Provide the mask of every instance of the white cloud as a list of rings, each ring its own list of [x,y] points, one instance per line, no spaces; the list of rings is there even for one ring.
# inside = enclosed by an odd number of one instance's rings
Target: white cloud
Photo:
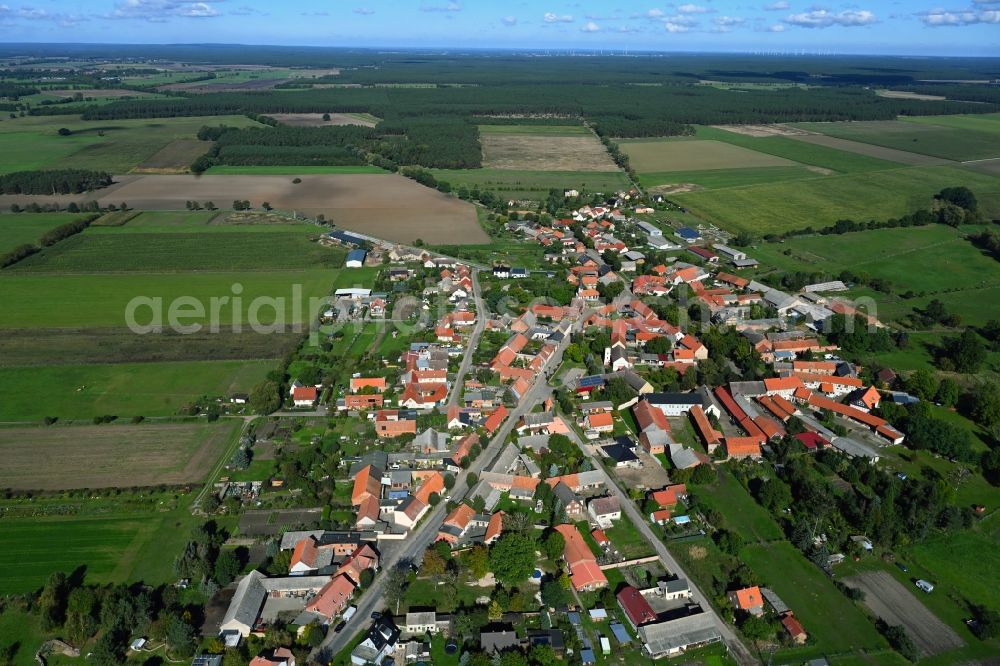
[[[543,15],[543,19],[545,23],[571,23],[574,19],[572,15],[558,15],[552,12],[547,12]]]
[[[517,17],[513,16],[504,16],[501,20],[505,26],[512,27],[517,25],[518,21]]]
[[[368,7],[357,7],[352,10],[355,14],[367,16],[375,14],[375,10]]]
[[[210,4],[213,0],[206,2],[191,2],[180,0],[125,0],[118,4],[108,17],[118,19],[126,19],[145,20],[153,22],[162,22],[175,17],[202,18],[215,17],[222,14]]]
[[[773,32],[777,33],[785,31],[785,26],[781,24],[774,24],[769,26],[764,30],[767,32]]]
[[[601,29],[595,22],[591,21],[580,28],[581,31],[591,33],[597,32]]]
[[[664,25],[665,30],[670,33],[682,33],[690,31],[690,26],[670,21],[666,21]]]
[[[664,16],[665,12],[662,10],[657,8],[653,8],[646,12],[646,16],[650,18],[659,18]]]
[[[806,28],[825,28],[834,26],[851,27],[869,25],[876,22],[878,18],[869,10],[847,10],[839,12],[833,12],[823,9],[814,9],[807,12],[789,15],[784,21],[788,24]]]
[[[724,15],[713,19],[713,21],[717,26],[727,28],[743,25],[746,21],[744,18]]]
[[[424,4],[419,7],[420,11],[427,12],[459,12],[463,8],[456,2],[448,2],[447,4],[441,5],[428,5]]]
[[[694,4],[688,3],[689,4],[684,4],[677,7],[677,11],[684,14],[705,13],[712,11],[708,9],[708,8]]]
[[[978,24],[1000,24],[1000,10],[986,10],[980,11],[972,9],[961,11],[949,11],[938,9],[920,13],[921,20],[927,27],[954,27]],[[989,4],[984,1],[978,4]]]
[[[790,4],[785,0],[778,0],[778,1],[765,5],[763,9],[766,11],[781,11],[790,9]]]

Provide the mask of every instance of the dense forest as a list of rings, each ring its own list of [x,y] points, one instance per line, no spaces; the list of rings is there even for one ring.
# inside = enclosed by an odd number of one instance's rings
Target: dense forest
[[[30,194],[35,195],[58,194],[76,194],[109,186],[112,182],[111,174],[104,172],[76,169],[63,169],[65,170],[22,171],[0,175],[0,194]]]

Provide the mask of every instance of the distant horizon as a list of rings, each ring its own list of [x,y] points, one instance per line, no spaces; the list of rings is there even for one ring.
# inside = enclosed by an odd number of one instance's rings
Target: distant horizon
[[[235,42],[210,42],[194,41],[190,42],[78,41],[55,42],[49,41],[5,41],[0,38],[0,48],[27,47],[71,47],[75,46],[94,47],[105,46],[130,47],[224,47],[310,49],[318,49],[336,51],[417,52],[431,54],[461,54],[470,52],[544,56],[621,57],[672,55],[703,56],[745,56],[782,58],[786,57],[819,58],[879,57],[924,60],[968,59],[1000,61],[1000,51],[997,55],[959,54],[936,54],[847,51],[839,52],[830,51],[822,52],[802,49],[776,50],[757,49],[737,50],[702,50],[611,47],[603,48],[562,46],[556,47],[509,46],[391,45],[387,44],[357,45],[343,45]]]
[[[46,0],[43,6],[18,2],[0,5],[0,25],[10,44],[121,44],[138,45],[219,44],[333,48],[593,50],[633,50],[639,52],[769,53],[941,57],[996,57],[1000,52],[1000,0],[957,0],[942,7],[938,0],[834,0],[819,7],[811,0],[676,0],[642,3],[623,0],[548,0],[544,2],[484,0],[303,0],[293,5],[276,6],[264,0]]]

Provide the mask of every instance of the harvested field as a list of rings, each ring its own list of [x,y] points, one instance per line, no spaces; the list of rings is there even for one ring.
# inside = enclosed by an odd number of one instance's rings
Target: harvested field
[[[79,488],[130,487],[193,483],[202,480],[210,467],[224,451],[239,424],[230,422],[217,424],[186,424],[12,428],[0,429],[0,452],[5,462],[0,469],[0,487],[22,490],[63,490]]]
[[[951,160],[870,144],[818,134],[803,134],[794,136],[795,140],[845,151],[913,166],[928,166],[954,164]]]
[[[117,98],[150,96],[153,93],[122,89],[54,89],[44,91],[45,93],[65,97],[72,97],[77,94],[81,94],[86,98]]]
[[[238,333],[228,330],[212,333],[207,330],[183,335],[166,330],[139,336],[124,328],[49,328],[7,329],[0,338],[0,367],[17,367],[148,362],[196,361],[204,359],[225,360],[248,359],[279,359],[299,346],[302,334],[290,332],[261,335],[249,330]]]
[[[904,120],[796,123],[797,127],[833,137],[956,161],[962,161],[1000,157],[1000,119],[992,114],[987,114],[981,120],[964,116],[942,116],[940,122],[935,123],[935,118],[919,122]]]
[[[197,139],[178,139],[168,144],[134,169],[135,173],[185,173],[189,170],[189,166],[200,156],[207,152],[211,144]]]
[[[245,511],[241,517],[239,524],[239,536],[273,536],[300,527],[307,529],[315,527],[320,520],[322,513],[322,508],[314,508],[310,509],[260,510]]]
[[[523,134],[507,133],[484,133],[480,136],[483,152],[483,167],[497,169],[551,171],[616,171],[617,167],[599,140],[594,135],[564,136],[543,135],[527,131]]]
[[[280,83],[284,83],[292,80],[287,78],[266,78],[227,83],[222,82],[202,81],[183,83],[173,83],[160,86],[157,90],[164,91],[178,91],[198,94],[224,92],[239,92],[263,90],[269,89]]]
[[[773,125],[715,125],[714,128],[747,136],[760,138],[761,137],[784,136],[798,136],[808,134],[804,130],[781,124],[775,124]]]
[[[919,649],[926,655],[933,655],[962,647],[965,643],[951,628],[935,616],[914,594],[885,571],[871,571],[843,580],[847,584],[865,592],[864,604],[875,615],[891,625],[903,625]]]
[[[318,175],[303,175],[298,185],[287,176],[137,175],[117,177],[115,184],[98,192],[82,195],[32,196],[10,195],[0,196],[0,207],[8,208],[12,203],[59,202],[64,205],[96,198],[101,205],[125,201],[131,207],[146,210],[183,210],[187,199],[226,205],[237,199],[248,199],[255,207],[266,201],[279,210],[293,210],[310,215],[322,214],[341,227],[400,242],[412,242],[419,237],[429,244],[471,244],[488,243],[490,239],[479,225],[475,209],[472,205],[420,185],[402,176],[386,174]]]
[[[797,166],[794,161],[715,140],[640,140],[638,141],[622,141],[621,147],[628,155],[632,166],[638,173],[655,172],[684,171],[785,166]]]
[[[378,123],[360,115],[344,113],[329,113],[329,120],[323,120],[323,113],[269,113],[268,116],[285,125],[301,127],[316,127],[329,126],[358,125],[368,127],[373,127]]]
[[[895,99],[921,100],[924,101],[938,101],[948,99],[944,96],[921,94],[908,91],[886,90],[877,90],[876,95],[886,98]]]

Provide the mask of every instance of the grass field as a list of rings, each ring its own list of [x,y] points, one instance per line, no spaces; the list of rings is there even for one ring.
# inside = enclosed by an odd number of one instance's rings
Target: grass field
[[[579,171],[517,171],[485,168],[483,169],[453,170],[435,169],[431,170],[437,179],[447,181],[454,189],[464,185],[469,188],[477,187],[495,192],[502,197],[525,199],[537,199],[546,197],[550,189],[576,189],[582,192],[595,193],[611,193],[615,191],[628,188],[628,179],[622,171],[591,172]]]
[[[754,137],[713,127],[700,126],[696,128],[696,138],[717,140],[756,151],[784,158],[796,162],[819,167],[842,173],[858,173],[888,169],[898,168],[899,164],[894,162],[835,149],[819,145],[814,145],[783,136]]]
[[[275,367],[274,361],[200,361],[161,363],[60,366],[21,368],[0,368],[0,421],[9,422],[38,421],[49,415],[64,419],[89,419],[96,415],[110,414],[125,418],[133,416],[161,416],[174,415],[184,406],[203,395],[225,396],[235,392],[247,393]]]
[[[622,141],[619,145],[629,157],[630,164],[638,173],[649,173],[675,171],[699,171],[704,170],[795,166],[792,161],[772,155],[755,151],[729,143],[713,140],[634,140]]]
[[[79,218],[79,214],[47,213],[29,214],[25,213],[17,214],[0,213],[0,256],[18,246],[25,244],[36,245],[43,234],[54,227],[67,223]]]
[[[766,586],[774,590],[794,612],[816,644],[810,647],[789,650],[781,653],[784,657],[803,657],[807,654],[839,653],[862,650],[876,650],[884,648],[886,644],[864,612],[835,588],[829,578],[789,543],[779,542],[765,545],[749,545],[742,550],[741,557],[761,579]]]
[[[5,460],[0,475],[0,487],[21,490],[63,490],[67,489],[169,485],[197,482],[203,480],[209,468],[226,449],[239,425],[238,420],[212,424],[146,424],[142,425],[10,428],[0,428],[0,455]]]
[[[252,270],[256,271],[283,270],[291,266],[304,269],[342,267],[346,253],[341,249],[317,244],[304,233],[252,233],[238,236],[221,233],[117,233],[118,228],[108,227],[101,233],[83,232],[31,256],[8,269],[16,273],[102,273],[133,272],[137,273]],[[318,227],[310,228],[318,236]]]
[[[233,297],[237,290],[242,300],[237,310],[235,301],[220,302],[218,321],[225,326],[239,319],[247,330],[252,303],[259,298],[285,298],[279,309],[288,324],[308,321],[308,298],[327,296],[338,271],[315,269],[301,271],[172,273],[126,275],[43,275],[6,273],[0,276],[0,308],[5,314],[0,321],[0,328],[125,326],[128,303],[138,297],[163,299],[163,323],[167,325],[169,303],[180,297],[188,297],[203,305],[205,316],[185,318],[185,323],[209,322],[212,298]],[[258,301],[257,313],[260,323],[266,325],[275,321],[274,310],[263,301]],[[143,307],[136,311],[136,321],[148,324],[152,317],[151,308]],[[302,297],[301,311],[295,312],[295,285],[300,285]]]
[[[582,125],[478,125],[480,134],[528,135],[540,136],[593,136],[592,130]]]
[[[1000,215],[1000,179],[951,166],[905,168],[786,182],[677,194],[671,197],[697,215],[725,229],[737,231],[745,230],[757,234],[780,233],[787,230],[830,225],[839,219],[881,220],[906,214],[930,206],[933,195],[945,187],[964,185],[974,190],[986,217]]]
[[[720,474],[719,484],[695,491],[700,501],[720,512],[725,520],[725,528],[736,531],[748,543],[760,543],[783,539],[783,534],[767,510],[760,506],[730,473],[727,469]]]
[[[997,549],[997,540],[1000,536],[1000,522],[994,514],[975,530],[966,530],[931,538],[906,549],[906,556],[916,564],[933,573],[935,583],[941,586],[941,593],[948,593],[949,589],[956,591],[971,602],[994,608],[1000,607],[1000,553]]]
[[[799,123],[794,126],[830,136],[953,160],[960,161],[1000,157],[1000,122],[994,113],[977,120],[969,120],[970,116],[959,116],[960,120],[938,122],[930,118],[916,122],[902,120],[884,121],[868,121],[841,123]]]
[[[11,544],[0,553],[0,564],[6,573],[0,580],[0,594],[29,592],[40,588],[50,573],[59,570],[69,574],[83,567],[86,582],[99,584],[142,581],[153,586],[177,580],[172,568],[173,559],[189,538],[192,527],[203,519],[191,514],[189,506],[195,494],[145,492],[114,497],[70,499],[63,497],[7,501],[2,505],[5,511],[4,532]]]
[[[654,188],[658,186],[678,184],[693,184],[705,189],[715,189],[763,184],[784,181],[821,178],[825,176],[806,166],[773,166],[756,168],[729,168],[690,171],[674,171],[641,173],[637,176],[640,184],[647,188]]]
[[[151,158],[176,139],[195,139],[198,129],[204,125],[225,125],[237,127],[260,126],[257,122],[242,116],[218,116],[140,120],[84,121],[78,116],[28,116],[0,122],[0,172],[5,173],[19,170],[45,168],[77,168],[105,170],[114,173],[126,173]],[[59,136],[59,128],[67,128],[73,133],[68,136]]]
[[[788,271],[824,271],[834,275],[845,269],[889,280],[897,291],[932,292],[1000,285],[1000,264],[985,255],[963,236],[976,230],[971,228],[958,230],[944,225],[935,225],[921,227],[882,229],[832,236],[809,236],[788,238],[782,244],[762,243],[752,251],[754,257],[764,264]],[[1000,316],[1000,306],[981,302],[978,307],[991,309],[995,316]],[[930,265],[934,265],[935,271],[923,270]]]

